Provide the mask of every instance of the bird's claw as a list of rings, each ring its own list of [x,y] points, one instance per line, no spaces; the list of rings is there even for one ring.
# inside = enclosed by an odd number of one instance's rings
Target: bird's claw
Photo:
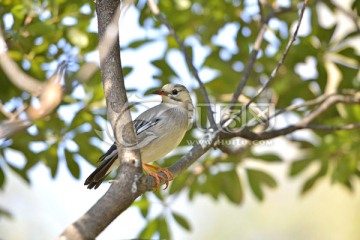
[[[163,190],[167,189],[168,186],[170,181],[174,179],[174,177],[172,173],[168,170],[166,168],[162,168],[146,164],[143,164],[143,168],[148,175],[154,177],[156,181],[156,184],[154,190],[155,193],[158,189],[160,185],[161,181],[164,181],[166,186],[165,187]],[[166,178],[165,178],[158,173],[163,172],[166,176]],[[154,172],[155,171],[157,172]]]

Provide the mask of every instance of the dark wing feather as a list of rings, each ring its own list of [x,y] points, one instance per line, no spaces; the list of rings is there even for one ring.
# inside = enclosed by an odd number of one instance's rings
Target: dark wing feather
[[[105,156],[102,161],[101,163],[94,171],[86,180],[84,184],[84,185],[88,185],[87,189],[91,189],[95,187],[95,189],[102,183],[109,173],[108,172],[108,171],[111,167],[118,157],[117,153],[107,158],[106,159],[105,153],[101,158],[104,156]]]
[[[100,157],[98,161],[100,162],[102,161],[109,155],[114,151],[116,151],[117,147],[115,142],[108,150],[107,152]]]
[[[149,121],[144,120],[140,119],[138,119],[134,120],[134,125],[137,136],[138,135],[143,132],[156,125],[160,120],[160,118],[154,118]]]

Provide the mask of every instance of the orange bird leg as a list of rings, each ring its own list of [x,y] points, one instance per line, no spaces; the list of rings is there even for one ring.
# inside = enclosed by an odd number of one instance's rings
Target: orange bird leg
[[[166,186],[165,186],[164,190],[168,187],[169,183],[169,181],[173,180],[174,178],[173,174],[168,170],[166,168],[162,168],[147,164],[144,164],[142,165],[145,172],[149,175],[154,177],[156,181],[155,191],[157,190],[160,184],[160,179],[165,181]],[[160,172],[162,172],[166,175],[166,179],[158,173]]]

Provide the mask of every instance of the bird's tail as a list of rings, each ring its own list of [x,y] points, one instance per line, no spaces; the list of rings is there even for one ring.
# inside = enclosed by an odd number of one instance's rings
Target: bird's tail
[[[97,189],[99,186],[109,174],[112,170],[116,164],[115,163],[116,159],[117,161],[118,155],[116,149],[110,154],[109,155],[109,151],[102,156],[101,156],[99,160],[102,161],[100,165],[94,170],[86,180],[84,184],[84,185],[88,185],[87,189],[91,189],[93,188]]]

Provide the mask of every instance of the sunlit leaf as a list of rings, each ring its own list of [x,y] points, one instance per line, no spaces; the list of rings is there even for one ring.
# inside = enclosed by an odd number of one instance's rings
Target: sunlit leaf
[[[233,171],[222,172],[217,175],[217,177],[220,182],[221,190],[231,202],[238,204],[242,203],[243,197],[243,190],[241,185],[240,180],[235,170],[231,170]]]
[[[139,200],[134,203],[133,202],[133,206],[137,207],[140,211],[141,215],[145,218],[148,216],[149,210],[149,206],[150,206],[149,202],[146,197],[146,195],[143,195],[140,200]]]
[[[299,174],[305,170],[312,162],[312,159],[306,158],[307,159],[303,159],[292,162],[290,169],[289,175],[291,176],[295,176]]]
[[[0,218],[3,217],[5,217],[9,219],[12,218],[12,214],[8,211],[5,209],[0,207]]]
[[[272,154],[268,153],[270,154],[253,154],[252,157],[257,158],[255,159],[262,160],[268,162],[280,162],[283,160],[276,154]]]
[[[264,199],[263,186],[263,185],[267,185],[269,187],[274,188],[278,185],[277,184],[273,177],[266,173],[262,171],[251,169],[246,169],[247,174],[249,183],[250,186],[257,199],[261,201]]]
[[[184,217],[177,213],[173,212],[172,213],[172,214],[176,222],[181,226],[188,231],[191,231],[191,227],[187,220]]]
[[[79,29],[75,27],[73,27],[69,29],[67,33],[67,37],[71,43],[78,47],[83,48],[87,47],[89,43],[89,39],[86,33],[85,33]]]
[[[139,235],[139,238],[146,239],[151,239],[152,237],[155,233],[157,231],[159,222],[158,219],[154,219],[154,220],[149,221],[146,225],[141,231]]]
[[[158,230],[160,237],[160,239],[170,239],[170,237],[169,228],[165,218],[164,217],[160,217],[159,219],[158,217]]]
[[[68,168],[73,176],[77,179],[79,179],[80,175],[80,168],[78,164],[74,159],[74,155],[66,149],[65,150],[65,155],[66,161]]]

